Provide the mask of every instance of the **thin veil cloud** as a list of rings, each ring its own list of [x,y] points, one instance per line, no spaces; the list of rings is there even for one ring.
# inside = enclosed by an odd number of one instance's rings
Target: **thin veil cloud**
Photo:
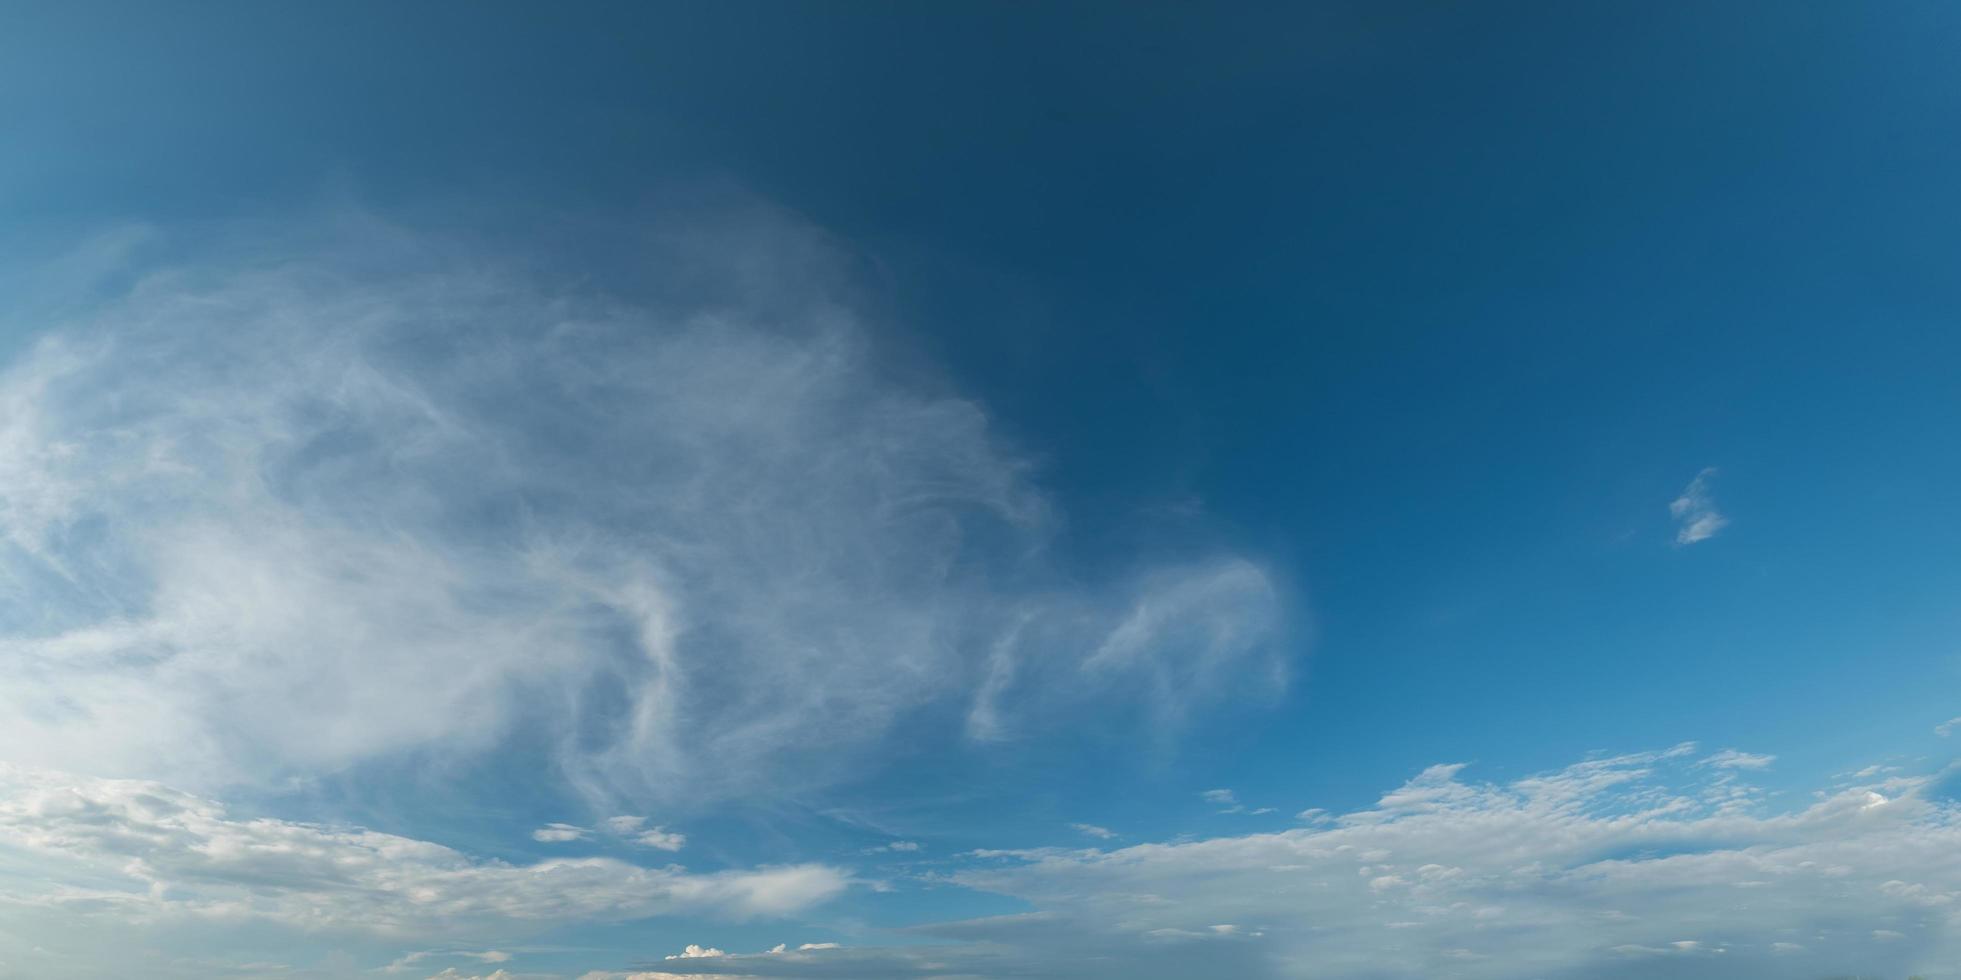
[[[0,735],[20,762],[94,774],[167,778],[193,788],[333,771],[411,752],[479,753],[515,737],[551,746],[559,773],[592,798],[705,799],[855,776],[896,718],[943,709],[951,730],[996,737],[1047,711],[1097,697],[1134,700],[1167,725],[1252,675],[1280,677],[1278,591],[1257,563],[1231,554],[1138,566],[1104,581],[1069,580],[1043,559],[1057,517],[1028,462],[996,435],[981,404],[894,377],[849,300],[836,248],[815,231],[775,214],[747,215],[660,234],[632,297],[355,216],[326,232],[148,271],[129,292],[68,317],[0,378],[0,652]]]

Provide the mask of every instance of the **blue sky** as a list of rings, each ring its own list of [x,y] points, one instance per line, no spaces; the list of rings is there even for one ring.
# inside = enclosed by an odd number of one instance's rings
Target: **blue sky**
[[[1950,766],[1961,713],[1961,458],[1948,447],[1960,417],[1961,12],[1946,4],[1043,5],[367,4],[182,8],[16,3],[0,12],[0,977],[1011,978],[1961,977],[1961,823]]]

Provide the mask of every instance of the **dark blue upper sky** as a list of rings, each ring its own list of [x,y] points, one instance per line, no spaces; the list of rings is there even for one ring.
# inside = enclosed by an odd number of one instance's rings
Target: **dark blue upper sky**
[[[1195,778],[1281,808],[1359,806],[1435,761],[1475,761],[1515,776],[1603,750],[1663,747],[1684,740],[1777,752],[1793,779],[1936,750],[1929,726],[1956,713],[1961,523],[1961,7],[1950,3],[936,4],[10,4],[0,40],[0,251],[12,259],[131,220],[187,230],[353,201],[384,214],[518,241],[571,215],[628,220],[705,199],[754,198],[807,220],[847,245],[878,325],[993,416],[1067,513],[1057,560],[1088,577],[1151,553],[1228,548],[1266,561],[1289,591],[1300,674],[1276,706],[1201,720],[1181,751],[1105,771],[1032,750],[956,773],[1023,800],[1030,828],[1070,819],[1167,829],[1196,811]],[[1709,540],[1678,546],[1668,504],[1710,468],[1707,487],[1730,524]],[[934,765],[914,759],[871,778],[931,787]],[[1169,817],[1139,816],[1138,800],[1161,800]]]
[[[1860,732],[1929,696],[1913,676],[1950,678],[1956,460],[1944,443],[1955,420],[1961,245],[1961,60],[1952,57],[1961,15],[1951,5],[1732,4],[1668,10],[1640,4],[1174,6],[1170,5],[338,5],[318,8],[25,5],[10,15],[0,79],[8,140],[0,203],[16,231],[132,219],[189,222],[263,213],[344,193],[384,208],[427,209],[486,200],[619,213],[710,187],[735,187],[808,217],[865,252],[891,314],[1043,460],[1086,560],[1168,531],[1148,515],[1194,498],[1297,574],[1316,624],[1309,678],[1271,736],[1331,761],[1364,754],[1391,768],[1450,753],[1547,761],[1577,744],[1818,732],[1819,713]],[[1737,525],[1709,555],[1670,549],[1665,502],[1702,467],[1715,466]],[[1742,681],[1750,695],[1794,709],[1735,712]]]

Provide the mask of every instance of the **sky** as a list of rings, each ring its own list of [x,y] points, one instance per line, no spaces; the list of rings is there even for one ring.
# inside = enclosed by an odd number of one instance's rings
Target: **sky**
[[[1961,387],[1961,7],[1930,2],[1116,4],[216,3],[184,5],[0,2],[0,978],[1257,980],[1961,979]]]

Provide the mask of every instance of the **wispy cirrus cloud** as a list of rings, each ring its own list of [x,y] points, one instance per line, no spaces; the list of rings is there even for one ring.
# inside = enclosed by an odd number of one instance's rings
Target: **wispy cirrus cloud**
[[[1238,814],[1263,815],[1275,812],[1273,807],[1250,808],[1241,802],[1234,790],[1221,788],[1203,791],[1200,795],[1203,800],[1220,808],[1217,812],[1224,814]]]
[[[0,376],[0,666],[0,741],[19,762],[92,773],[161,777],[204,789],[336,771],[411,752],[474,756],[515,738],[544,749],[595,809],[629,799],[693,805],[744,792],[783,793],[859,772],[898,716],[937,711],[950,731],[994,739],[1074,706],[1112,699],[1141,704],[1163,725],[1248,684],[1265,691],[1282,676],[1279,593],[1259,565],[1231,554],[1135,565],[1098,581],[1072,578],[1044,559],[1056,507],[976,402],[890,371],[854,310],[840,252],[818,233],[774,214],[746,213],[699,228],[663,230],[630,297],[356,216],[313,238],[261,238],[142,275],[134,288],[60,324]]]
[[[1669,505],[1670,515],[1679,523],[1675,540],[1677,545],[1689,545],[1712,538],[1730,522],[1716,507],[1711,491],[1710,484],[1717,471],[1713,466],[1702,470]]]
[[[474,951],[462,950],[419,950],[405,954],[383,967],[380,972],[397,974],[411,971],[433,959],[452,958],[467,959],[486,964],[500,964],[513,960],[512,954],[497,950]]]
[[[687,838],[684,834],[670,831],[658,826],[648,827],[644,816],[622,815],[608,818],[594,828],[562,823],[552,823],[533,831],[530,835],[534,841],[545,843],[563,843],[593,839],[595,835],[601,833],[630,843],[665,851],[679,851],[685,846]]]

